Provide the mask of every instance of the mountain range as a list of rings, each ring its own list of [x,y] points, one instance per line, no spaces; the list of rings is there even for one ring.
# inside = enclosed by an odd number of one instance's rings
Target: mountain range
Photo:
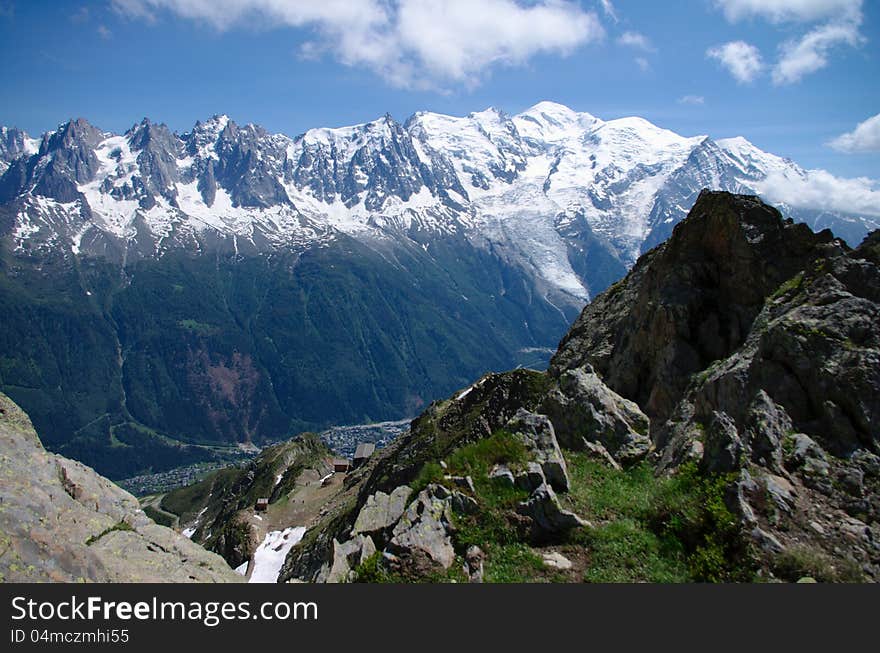
[[[0,303],[5,325],[0,340],[0,388],[29,412],[47,447],[84,461],[113,478],[203,459],[214,445],[275,440],[307,428],[411,416],[429,402],[492,369],[543,365],[585,303],[625,274],[641,253],[665,240],[704,187],[759,194],[768,179],[808,179],[810,173],[788,160],[763,152],[742,138],[683,137],[636,117],[607,121],[545,101],[513,117],[492,109],[458,118],[420,111],[401,124],[389,116],[353,127],[312,129],[294,139],[215,115],[182,135],[146,118],[121,135],[104,132],[80,118],[36,139],[12,127],[0,130]],[[784,206],[786,214],[857,244],[876,223],[871,217]]]

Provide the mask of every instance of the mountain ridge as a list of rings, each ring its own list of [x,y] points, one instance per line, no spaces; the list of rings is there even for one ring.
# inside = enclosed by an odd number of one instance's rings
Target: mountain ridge
[[[15,238],[19,246],[35,240],[50,214],[58,231],[69,230],[54,244],[77,253],[96,247],[88,239],[122,241],[122,249],[141,249],[141,255],[159,255],[170,246],[203,247],[199,234],[212,231],[238,245],[261,251],[275,247],[299,247],[322,243],[337,230],[363,239],[411,237],[418,232],[465,233],[474,240],[485,238],[505,247],[520,265],[577,303],[591,297],[590,279],[574,271],[569,248],[579,243],[565,235],[563,228],[580,214],[610,254],[629,266],[644,248],[664,239],[703,187],[753,193],[770,172],[805,177],[808,173],[789,160],[764,153],[741,137],[714,140],[707,136],[683,137],[635,116],[604,121],[545,100],[512,117],[494,108],[457,117],[420,110],[400,124],[389,115],[347,127],[311,129],[295,137],[271,133],[252,123],[240,126],[222,113],[195,124],[191,131],[178,135],[146,118],[121,135],[101,132],[79,118],[43,135],[38,152],[12,159],[0,185],[0,204],[16,201]],[[877,222],[864,215],[862,228],[853,217],[796,210],[815,227],[830,226],[842,237],[857,241]],[[522,243],[526,224],[537,245]],[[153,241],[133,248],[130,241]]]
[[[121,136],[103,132],[82,119],[72,120],[38,140],[13,133],[10,165],[0,179],[0,303],[7,327],[0,336],[0,388],[26,409],[52,449],[80,459],[116,479],[162,469],[182,454],[188,464],[210,454],[178,446],[263,443],[335,424],[410,417],[433,399],[486,372],[520,366],[540,367],[587,301],[624,275],[640,251],[665,240],[704,187],[746,191],[767,174],[807,174],[797,167],[738,140],[727,144],[735,158],[709,137],[685,138],[636,118],[607,121],[547,101],[513,117],[495,109],[457,117],[420,111],[402,124],[387,115],[352,127],[310,130],[294,139],[217,115],[179,135],[145,117]],[[852,239],[868,229],[872,220],[801,211],[799,218],[829,223]]]

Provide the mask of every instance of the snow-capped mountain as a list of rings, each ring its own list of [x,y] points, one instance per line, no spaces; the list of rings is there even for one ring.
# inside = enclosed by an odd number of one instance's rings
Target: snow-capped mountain
[[[269,133],[255,125],[238,126],[226,116],[215,116],[180,136],[146,119],[121,136],[102,132],[81,119],[64,124],[37,143],[19,131],[3,129],[1,158],[10,163],[0,182],[0,200],[14,216],[12,230],[15,248],[33,252],[46,248],[116,257],[160,256],[169,249],[218,247],[247,252],[309,247],[345,233],[365,242],[411,239],[429,248],[432,234],[460,234],[473,244],[493,248],[567,303],[582,303],[603,284],[593,274],[595,266],[610,257],[630,266],[643,249],[664,240],[704,187],[757,194],[770,172],[804,178],[808,173],[792,162],[763,152],[742,138],[714,140],[705,136],[683,137],[636,117],[606,121],[550,102],[542,102],[512,118],[494,108],[460,118],[419,111],[402,125],[389,116],[353,127],[312,129],[295,138]],[[816,228],[829,226],[851,242],[878,225],[872,218],[793,209],[789,213]]]

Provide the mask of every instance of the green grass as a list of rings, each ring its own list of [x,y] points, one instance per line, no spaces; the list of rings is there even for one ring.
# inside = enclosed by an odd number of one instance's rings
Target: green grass
[[[493,466],[499,464],[505,464],[514,468],[523,465],[528,459],[526,448],[519,440],[509,433],[503,430],[498,430],[491,437],[483,439],[455,451],[446,461],[449,469],[449,473],[457,475],[487,476]]]
[[[460,558],[456,558],[452,565],[446,570],[439,569],[421,576],[414,577],[387,569],[382,563],[382,554],[377,552],[355,567],[355,583],[392,584],[425,583],[433,584],[440,583],[467,583],[468,579],[463,568],[463,562]]]
[[[583,579],[588,582],[736,582],[753,580],[756,567],[737,520],[724,503],[724,493],[732,478],[721,475],[702,475],[694,464],[683,465],[675,475],[657,477],[648,462],[618,471],[582,453],[565,452],[572,490],[559,496],[563,506],[594,523],[594,529],[578,529],[559,537],[557,544],[583,548],[588,562]],[[495,464],[505,464],[515,469],[527,463],[528,453],[518,439],[501,429],[488,438],[464,446],[446,457],[447,471],[436,462],[426,463],[413,484],[419,490],[431,483],[444,483],[444,474],[471,475],[479,508],[476,515],[454,515],[453,545],[460,556],[473,544],[485,552],[485,582],[544,582],[569,578],[546,568],[533,543],[528,521],[515,513],[518,505],[529,493],[487,476]],[[387,571],[378,557],[363,566],[361,578],[364,582],[412,582]]]
[[[595,583],[629,583],[636,582],[679,583],[691,580],[685,555],[680,545],[672,538],[660,538],[641,523],[631,519],[620,519],[601,526],[589,534],[586,542],[591,554],[591,560],[584,577],[585,581]]]
[[[544,565],[542,558],[535,553],[530,547],[522,543],[499,544],[495,543],[490,543],[485,546],[486,559],[484,563],[484,581],[492,583],[524,583],[535,582],[547,573],[547,569]]]
[[[800,272],[783,283],[767,298],[767,302],[771,302],[791,292],[800,290],[804,281],[804,272]]]
[[[724,503],[724,491],[730,480],[724,476],[704,476],[692,465],[685,465],[672,477],[656,477],[647,462],[624,471],[617,471],[580,453],[568,452],[566,457],[573,488],[565,500],[573,510],[598,526],[585,541],[593,557],[586,579],[601,582],[671,582],[694,581],[726,582],[752,580],[754,564],[743,540],[737,520]]]
[[[802,544],[789,547],[774,559],[772,565],[773,572],[781,579],[794,582],[804,577],[810,577],[819,582],[835,583],[846,582],[851,583],[864,582],[864,576],[857,563],[845,560],[835,560],[817,548]]]
[[[96,535],[90,537],[85,541],[86,546],[90,546],[108,534],[115,531],[134,531],[133,527],[125,521],[120,520],[120,521]]]

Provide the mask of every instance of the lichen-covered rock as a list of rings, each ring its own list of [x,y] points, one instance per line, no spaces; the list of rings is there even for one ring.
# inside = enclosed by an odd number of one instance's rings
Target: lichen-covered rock
[[[412,491],[409,486],[400,486],[392,491],[390,495],[380,491],[369,496],[359,513],[352,530],[352,535],[363,534],[379,534],[397,523],[406,508],[406,503]]]
[[[519,488],[531,492],[548,482],[541,466],[535,462],[528,462],[525,468],[517,473],[515,477],[515,485]]]
[[[529,498],[518,506],[517,512],[531,519],[535,530],[538,536],[551,536],[566,532],[579,527],[590,528],[592,525],[575,514],[562,508],[554,491],[549,485],[544,484],[533,491]]]
[[[155,524],[141,511],[135,498],[82,464],[45,451],[27,416],[5,395],[0,394],[0,547],[4,552],[0,559],[0,580],[7,582],[239,582],[243,580],[218,555],[211,553],[170,529]]]
[[[347,582],[354,579],[353,569],[376,553],[376,548],[371,536],[357,535],[343,543],[333,540],[332,556],[327,573],[319,578],[319,582],[336,583]]]
[[[558,491],[565,492],[569,491],[570,482],[565,460],[556,437],[553,425],[549,418],[520,408],[506,427],[511,433],[520,438],[527,448],[532,458],[540,467],[546,480]]]
[[[432,484],[422,491],[408,507],[393,529],[393,536],[386,549],[399,556],[411,556],[415,554],[424,554],[432,561],[445,569],[451,566],[455,558],[455,553],[450,536],[452,528],[450,493],[441,486]]]
[[[597,442],[603,445],[615,459],[621,462],[630,462],[638,460],[648,454],[651,448],[648,419],[635,403],[620,396],[608,387],[589,365],[562,373],[557,387],[549,393],[542,404],[541,409],[550,419],[560,444],[566,448],[578,450],[584,440]]]

